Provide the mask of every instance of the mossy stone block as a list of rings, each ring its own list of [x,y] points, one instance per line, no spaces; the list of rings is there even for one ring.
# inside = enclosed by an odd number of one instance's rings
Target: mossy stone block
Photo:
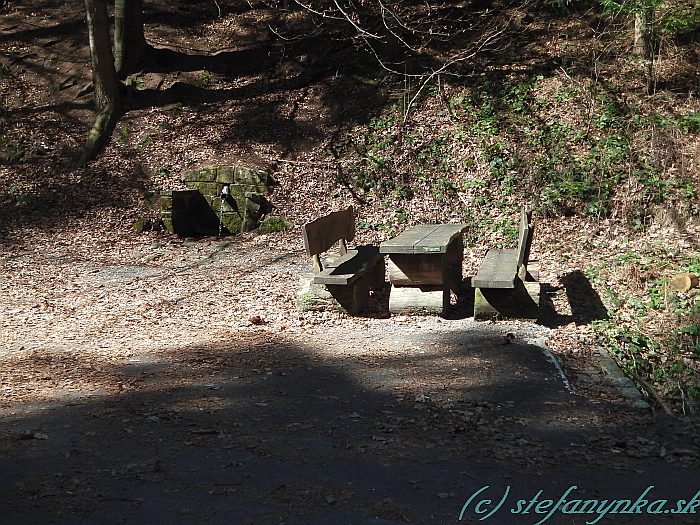
[[[171,211],[172,207],[173,198],[172,197],[172,191],[162,191],[160,194],[160,206],[161,212]]]
[[[186,183],[188,187],[195,189],[198,191],[208,200],[213,197],[217,197],[220,196],[224,185],[214,182],[190,182],[192,181]]]
[[[168,232],[183,235],[188,235],[196,233],[210,233],[217,229],[219,220],[212,210],[207,201],[197,189],[170,191],[161,193],[161,218],[164,226]]]
[[[161,209],[163,222],[169,232],[181,234],[206,233],[213,229],[218,231],[220,222],[228,233],[236,234],[258,228],[261,217],[270,210],[269,204],[262,195],[270,191],[271,178],[266,171],[242,166],[205,166],[199,169],[187,172],[183,176],[183,180],[190,190],[161,192]],[[222,190],[227,186],[230,194],[222,199]]]
[[[262,194],[269,193],[268,189],[264,185],[260,184],[247,184],[238,183],[229,185],[229,193],[237,197],[244,197],[248,193],[258,193]]]
[[[217,170],[217,174],[216,181],[223,184],[233,184],[235,181],[235,167],[231,166],[220,166]]]
[[[247,190],[245,185],[238,184],[229,184],[229,193],[234,199],[244,198]]]
[[[133,225],[134,229],[137,233],[142,233],[148,229],[152,228],[151,222],[149,219],[141,218],[135,221]]]
[[[172,217],[170,214],[165,214],[165,213],[161,215],[161,220],[165,229],[171,234],[175,233],[174,231]]]
[[[187,172],[183,175],[183,181],[187,183],[190,182],[217,182],[217,174],[218,170],[217,167],[205,167],[198,170]]]
[[[238,203],[235,198],[230,197],[232,196],[227,196],[226,198],[216,197],[209,199],[209,203],[215,213],[219,214],[221,212],[240,212],[240,209]]]
[[[262,194],[250,192],[245,192],[245,200],[244,217],[242,229],[244,232],[256,230],[260,224],[260,220],[265,210],[266,200]]]
[[[160,205],[161,211],[171,211],[172,209],[172,197],[167,197],[161,196],[160,199]]]
[[[237,167],[235,171],[235,182],[241,184],[253,185],[253,186],[266,188],[266,191],[269,191],[269,187],[271,183],[271,177],[267,171],[254,169],[245,167]]]
[[[242,219],[240,215],[236,212],[225,212],[222,214],[220,214],[221,224],[227,229],[229,233],[233,234],[237,234],[241,232],[242,224]]]

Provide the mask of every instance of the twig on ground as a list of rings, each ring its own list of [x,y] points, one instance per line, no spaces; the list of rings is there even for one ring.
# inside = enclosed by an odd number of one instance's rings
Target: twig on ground
[[[664,401],[652,386],[645,380],[640,377],[635,373],[631,371],[632,378],[641,385],[647,392],[659,405],[666,415],[672,415],[672,411],[665,401]]]

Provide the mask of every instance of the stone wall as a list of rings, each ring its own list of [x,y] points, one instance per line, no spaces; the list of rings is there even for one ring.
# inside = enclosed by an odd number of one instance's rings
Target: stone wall
[[[239,166],[208,166],[184,174],[183,181],[191,190],[161,191],[161,214],[164,225],[169,232],[183,235],[204,234],[218,234],[221,222],[221,233],[227,235],[250,231],[258,228],[262,216],[271,211],[271,206],[265,195],[270,193],[273,182],[267,171]]]

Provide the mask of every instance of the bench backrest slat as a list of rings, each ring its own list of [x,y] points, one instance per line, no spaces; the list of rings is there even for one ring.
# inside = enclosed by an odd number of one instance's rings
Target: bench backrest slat
[[[531,217],[531,213],[524,208],[521,213],[521,219],[519,232],[518,253],[517,269],[524,265],[527,265],[529,258],[533,234],[533,228],[530,221]]]
[[[330,249],[335,243],[341,239],[348,241],[352,241],[355,236],[355,223],[352,205],[345,210],[336,211],[307,223],[302,227],[305,246],[307,255],[310,256],[321,254]]]

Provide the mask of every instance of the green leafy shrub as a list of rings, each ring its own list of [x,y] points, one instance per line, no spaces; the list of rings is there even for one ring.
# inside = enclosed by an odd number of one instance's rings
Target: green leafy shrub
[[[693,133],[700,133],[700,112],[695,112],[685,115],[680,119],[679,126],[683,129]]]
[[[640,284],[629,286],[605,287],[604,298],[611,313],[611,320],[594,322],[594,330],[597,339],[632,377],[636,375],[649,381],[664,398],[671,400],[681,400],[679,410],[686,410],[681,401],[688,397],[695,398],[700,388],[700,294],[695,290],[685,294],[677,294],[667,289],[667,277],[645,278],[642,293],[630,291]],[[700,255],[669,262],[669,255],[663,252],[663,247],[649,247],[646,253],[629,252],[621,255],[609,265],[587,273],[594,282],[606,283],[615,276],[618,281],[624,275],[623,268],[636,279],[641,275],[652,276],[662,274],[671,275],[677,271],[700,272]],[[626,312],[633,312],[634,316],[620,315],[623,305]]]

